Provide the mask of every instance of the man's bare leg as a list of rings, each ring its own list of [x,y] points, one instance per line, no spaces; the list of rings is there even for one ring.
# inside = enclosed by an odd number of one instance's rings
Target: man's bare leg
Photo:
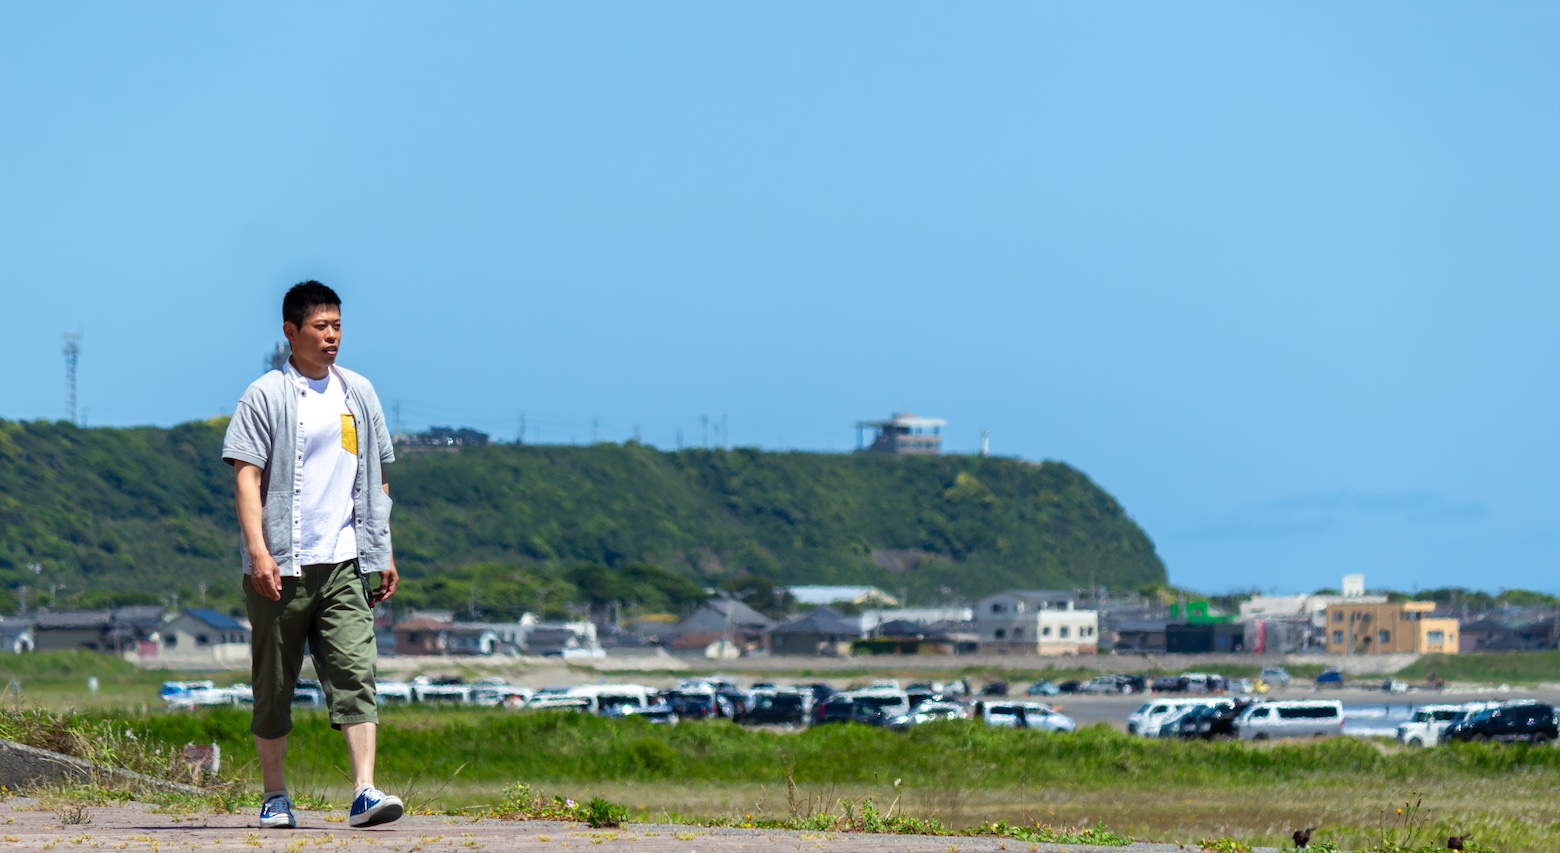
[[[257,734],[254,738],[261,766],[264,791],[270,793],[285,791],[284,767],[288,741],[287,735],[273,739],[260,738]]]
[[[343,724],[341,730],[346,742],[353,779],[354,791],[359,790],[366,786],[372,787],[374,783],[375,762],[377,741],[377,723],[366,722],[362,723]]]

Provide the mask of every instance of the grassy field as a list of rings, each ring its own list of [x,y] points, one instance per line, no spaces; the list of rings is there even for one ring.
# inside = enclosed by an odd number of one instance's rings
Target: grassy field
[[[1465,655],[1427,655],[1399,672],[1398,677],[1411,682],[1421,682],[1432,672],[1449,682],[1493,684],[1529,685],[1560,682],[1560,651],[1542,652],[1500,653]]]
[[[1265,746],[1144,741],[1096,726],[1070,736],[992,729],[966,723],[926,726],[905,734],[852,726],[831,726],[791,734],[746,730],[721,722],[657,727],[640,720],[610,720],[564,713],[458,709],[393,709],[384,714],[379,779],[421,808],[490,808],[510,783],[525,781],[545,793],[583,799],[600,795],[626,805],[641,819],[786,818],[830,810],[864,798],[954,826],[999,820],[1071,826],[1101,824],[1118,834],[1185,843],[1223,835],[1251,843],[1278,844],[1297,826],[1322,825],[1317,838],[1334,838],[1346,849],[1374,846],[1392,834],[1417,829],[1424,839],[1471,832],[1488,846],[1510,852],[1560,850],[1560,749],[1481,745],[1413,751],[1378,742],[1347,739]],[[165,743],[218,742],[237,775],[255,775],[245,712],[216,710],[192,714],[99,716]],[[349,789],[341,740],[318,714],[300,714],[292,740],[293,789],[340,803]],[[1417,814],[1410,804],[1408,827],[1394,810],[1423,799]]]

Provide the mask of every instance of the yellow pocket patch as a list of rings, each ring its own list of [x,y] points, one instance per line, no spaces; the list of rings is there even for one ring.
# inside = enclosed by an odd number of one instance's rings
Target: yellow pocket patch
[[[358,451],[358,439],[353,415],[345,412],[341,416],[341,440],[342,448],[348,452],[357,455]]]

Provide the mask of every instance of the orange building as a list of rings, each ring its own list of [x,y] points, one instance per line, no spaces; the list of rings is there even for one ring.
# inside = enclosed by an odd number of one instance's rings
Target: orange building
[[[1329,654],[1349,654],[1434,653],[1455,654],[1459,653],[1459,621],[1453,618],[1431,618],[1436,604],[1426,601],[1407,601],[1390,603],[1351,603],[1331,604],[1325,609],[1327,649]]]

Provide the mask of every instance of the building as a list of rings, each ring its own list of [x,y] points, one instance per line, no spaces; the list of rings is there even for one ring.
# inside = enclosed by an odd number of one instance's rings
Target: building
[[[857,452],[897,455],[939,455],[942,447],[941,431],[948,423],[943,420],[919,417],[911,413],[894,413],[890,419],[881,421],[858,421],[856,425],[857,433]],[[866,430],[874,430],[874,435],[870,444],[863,442]]]
[[[193,608],[185,611],[162,626],[158,632],[158,657],[226,663],[249,662],[251,655],[251,632],[249,626],[229,616],[208,608]]]
[[[676,625],[669,633],[675,636],[669,645],[674,651],[703,653],[715,643],[722,643],[722,650],[728,643],[741,653],[755,651],[764,648],[765,632],[776,623],[739,600],[721,598],[705,601],[691,614]]]
[[[1114,650],[1119,654],[1155,654],[1167,652],[1167,620],[1142,620],[1124,621],[1118,624],[1115,630],[1116,636]]]
[[[395,624],[392,629],[395,637],[396,655],[428,656],[449,654],[450,643],[449,630],[451,621],[433,616],[422,615]]]
[[[1002,654],[1047,655],[1096,654],[1098,650],[1098,611],[1075,609],[1076,597],[1071,591],[1043,590],[1012,590],[983,598],[975,603],[975,624],[982,650]]]
[[[1326,649],[1329,654],[1347,654],[1432,653],[1459,654],[1459,620],[1452,618],[1434,618],[1435,602],[1406,601],[1393,603],[1347,603],[1330,605],[1325,612],[1326,632]]]
[[[934,628],[952,631],[962,631],[973,632],[974,610],[968,606],[950,606],[946,607],[867,609],[858,616],[846,618],[859,621],[861,635],[868,635],[877,631],[880,625],[890,622],[909,622],[923,626],[923,630]]]
[[[33,634],[36,651],[70,651],[83,650],[101,652],[119,651],[112,643],[113,613],[109,610],[76,611],[40,612],[35,616]]]
[[[898,607],[901,602],[873,586],[800,585],[787,587],[786,590],[798,604],[820,606],[840,604],[848,604],[860,607]]]
[[[845,620],[828,607],[820,607],[794,619],[771,626],[766,632],[770,654],[843,657],[850,655],[852,642],[860,637],[857,624]]]
[[[1245,650],[1245,627],[1237,624],[1214,622],[1168,622],[1165,627],[1165,652],[1175,654],[1238,653]]]

